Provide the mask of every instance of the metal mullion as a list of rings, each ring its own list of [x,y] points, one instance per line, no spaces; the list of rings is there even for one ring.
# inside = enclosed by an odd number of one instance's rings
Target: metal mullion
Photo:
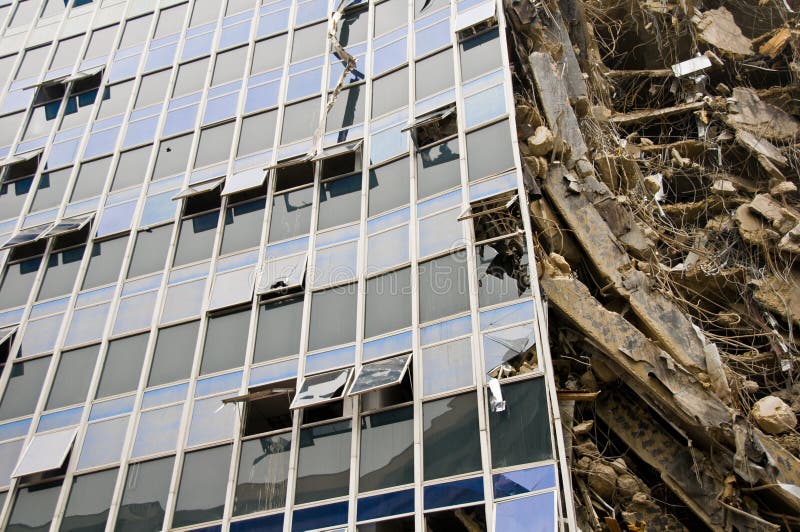
[[[559,463],[560,477],[556,474],[556,503],[560,522],[560,529],[576,530],[576,517],[572,495],[570,469],[568,465],[559,409],[547,329],[546,314],[536,273],[536,262],[532,227],[529,209],[521,209],[521,217],[525,233],[532,292],[535,308],[535,322],[538,328],[536,346],[537,356],[544,373],[548,398],[548,408],[552,430],[551,443],[555,440],[556,459]],[[516,132],[516,113],[514,103],[513,86],[509,66],[509,52],[504,37],[507,31],[505,17],[499,15],[502,11],[502,4],[498,10],[498,22],[501,53],[501,62],[503,66],[506,101],[508,108],[509,125]],[[517,175],[517,192],[522,206],[522,201],[527,195],[520,170],[521,166],[521,157],[518,144],[512,139],[512,149]],[[566,516],[561,515],[562,507],[566,512]]]
[[[478,296],[478,283],[473,228],[471,223],[468,228],[461,222],[462,237],[466,237],[467,274],[469,285],[470,314],[472,327],[471,342],[473,361],[473,376],[475,380],[481,454],[482,472],[484,491],[484,507],[488,522],[492,509],[493,488],[492,484],[489,424],[486,407],[486,397],[480,329],[480,320]],[[462,194],[461,209],[465,203],[470,205],[466,143],[464,102],[462,89],[460,48],[457,34],[452,28],[452,23],[457,15],[457,7],[451,3],[451,49],[454,56],[455,97],[457,112],[459,154],[459,165],[461,173]]]
[[[188,398],[185,403],[175,449],[175,461],[165,509],[165,524],[171,524],[176,505],[180,478],[183,468],[183,462],[191,417],[188,406],[190,399],[192,411],[194,407],[194,392],[198,378],[202,352],[201,342],[197,341],[195,348],[195,355],[187,393]],[[203,91],[198,107],[198,115],[195,122],[194,136],[187,165],[185,184],[189,183],[197,154],[202,128],[202,116],[201,109],[205,112],[210,86],[206,88],[206,83],[210,84],[218,53],[208,56],[214,58],[213,64],[210,59]],[[212,285],[209,281],[213,282],[212,272],[216,266],[217,254],[213,252],[209,266],[209,272],[201,306],[201,321],[198,331],[198,341],[202,334],[204,346],[208,322],[208,307]],[[225,2],[220,2],[220,9],[212,42],[217,43],[221,35],[224,15]],[[221,229],[224,225],[224,216],[218,216],[216,232],[212,250],[217,251],[221,241]],[[176,228],[169,255],[174,256],[180,236],[180,228]],[[223,213],[227,203],[227,198],[222,199],[219,213]],[[173,75],[173,84],[178,71],[175,67]],[[182,33],[181,41],[185,44],[185,38]],[[191,10],[187,9],[187,16],[191,16]],[[234,139],[236,130],[236,122],[234,122]],[[232,138],[230,150],[234,150]],[[229,151],[229,169],[231,164]],[[212,44],[212,51],[217,51]],[[238,115],[233,119],[238,122]],[[178,50],[175,57],[179,57]],[[234,426],[238,428],[238,421]],[[162,116],[162,121],[166,118]]]

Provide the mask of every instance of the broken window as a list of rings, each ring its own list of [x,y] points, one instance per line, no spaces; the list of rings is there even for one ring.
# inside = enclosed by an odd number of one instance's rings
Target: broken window
[[[77,427],[53,432],[36,434],[29,443],[16,467],[12,477],[16,478],[61,469],[64,464],[72,448],[77,431]]]
[[[305,377],[300,384],[297,394],[293,400],[291,406],[292,409],[304,408],[337,400],[343,397],[354,368],[347,368]]]
[[[266,387],[251,391],[246,395],[228,398],[222,402],[245,402],[245,410],[243,426],[243,436],[250,436],[283,429],[292,428],[292,414],[290,405],[295,392],[295,381],[288,381],[273,383]]]
[[[212,373],[241,366],[244,363],[250,318],[250,307],[221,314],[209,315],[200,370],[201,375]]]
[[[464,394],[429,402],[423,404],[423,437],[424,479],[428,480],[481,470],[481,456],[476,395],[472,393]]]
[[[303,283],[306,271],[307,254],[306,252],[295,255],[268,260],[261,268],[259,274],[259,278],[256,290],[257,294],[266,294],[274,292],[283,292],[299,288]]]
[[[528,373],[535,370],[538,364],[535,346],[536,342],[535,326],[531,323],[485,333],[483,336],[484,366],[488,375],[500,379],[511,376]]]
[[[238,412],[237,408],[233,405],[224,401],[230,393],[199,399],[195,399],[190,420],[187,442],[187,446],[195,446],[232,438],[234,434],[234,429]]]
[[[459,9],[453,29],[463,37],[480,32],[484,29],[496,24],[496,6],[494,0],[484,0],[476,5],[470,6],[463,9]]]
[[[248,302],[252,299],[255,276],[255,270],[253,266],[241,269],[216,274],[209,304],[209,310],[216,310],[227,307]]]
[[[550,432],[550,417],[544,378],[526,380],[502,384],[495,382],[500,391],[490,389],[488,394],[490,402],[500,400],[504,402],[504,409],[495,411],[489,403],[488,415],[490,428],[492,464],[495,469],[551,459],[553,454]]]
[[[513,300],[531,295],[528,261],[523,234],[514,237],[497,240],[476,246],[476,252],[479,289],[479,306],[483,307]]]
[[[469,297],[467,273],[466,253],[462,250],[458,252],[419,264],[419,299],[420,321],[425,322],[469,310]]]
[[[457,134],[458,129],[455,103],[442,108],[422,115],[413,121],[411,125],[407,126],[404,130],[410,130],[416,145],[419,148],[435,143]]]
[[[413,420],[413,406],[406,406],[364,416],[361,419],[361,440],[359,462],[359,492],[361,493],[414,483]]]
[[[259,313],[255,344],[254,363],[264,362],[289,356],[299,353],[300,343],[300,334],[303,310],[304,297],[301,295],[261,302],[259,306]]]
[[[291,443],[291,432],[242,441],[240,454],[233,512],[235,516],[274,509],[282,508],[286,501]]]
[[[430,532],[480,532],[488,530],[485,513],[485,509],[483,505],[477,505],[436,512],[425,513],[425,523],[426,529]],[[525,530],[530,530],[530,520],[534,514],[527,516],[529,527]],[[505,532],[505,528],[496,528],[496,530]]]
[[[295,503],[300,504],[347,495],[349,489],[351,433],[351,421],[347,420],[324,425],[320,425],[301,429],[300,435],[295,496]]]
[[[115,530],[125,532],[134,532],[144,530],[161,530],[163,523],[175,456],[171,456],[150,461],[135,463],[129,465],[121,502],[114,526]]]

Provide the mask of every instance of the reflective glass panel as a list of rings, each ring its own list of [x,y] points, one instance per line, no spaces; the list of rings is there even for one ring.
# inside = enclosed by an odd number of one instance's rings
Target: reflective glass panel
[[[391,273],[369,279],[366,284],[365,338],[367,338],[409,326],[411,322],[411,289],[410,268],[405,268]]]
[[[254,359],[254,363],[263,362],[299,353],[301,323],[303,308],[303,296],[266,302],[259,306],[259,312]]]
[[[249,309],[210,317],[208,321],[200,373],[205,374],[241,366],[244,362],[250,318],[250,313]]]
[[[425,322],[468,310],[469,306],[469,298],[467,272],[466,253],[462,251],[419,264],[419,275],[420,321]]]
[[[145,333],[114,340],[109,343],[104,366],[97,393],[98,398],[136,390],[145,355],[149,334]]]
[[[146,530],[160,530],[164,519],[165,509],[173,467],[174,457],[171,456],[152,461],[136,463],[129,466],[123,493],[122,499],[114,527],[116,531],[135,532]]]
[[[309,333],[308,350],[314,350],[329,346],[343,344],[354,340],[356,331],[356,320],[357,290],[356,285],[347,285],[335,288],[313,293]]]
[[[189,377],[194,356],[195,347],[199,324],[198,320],[159,330],[149,378],[147,386],[155,386]]]
[[[477,404],[475,393],[468,393],[423,404],[423,437],[424,479],[429,480],[474,471],[481,469],[481,457],[479,435]]]
[[[351,422],[347,420],[332,424],[302,429],[300,433],[300,445],[297,470],[297,482],[294,501],[299,504],[345,495],[348,493],[351,432]]]
[[[99,344],[72,351],[67,351],[62,353],[47,403],[46,409],[53,409],[85,401],[99,351]]]
[[[231,446],[227,445],[185,454],[181,478],[178,490],[177,501],[172,523],[174,527],[185,526],[218,519],[222,517],[231,456]]]
[[[108,516],[111,500],[113,494],[118,470],[116,468],[85,475],[74,477],[64,516],[59,531],[85,532],[97,530],[104,530]]]
[[[239,515],[279,508],[285,504],[289,469],[289,461],[291,442],[291,433],[271,436],[243,441],[241,447],[235,496],[233,514]]]
[[[361,440],[359,474],[359,493],[413,483],[413,466],[414,462],[413,451],[413,407],[410,406],[361,417]]]

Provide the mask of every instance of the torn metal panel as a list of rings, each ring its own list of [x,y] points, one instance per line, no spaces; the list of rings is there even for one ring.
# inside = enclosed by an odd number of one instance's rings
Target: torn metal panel
[[[529,59],[540,100],[548,125],[556,138],[561,140],[568,145],[570,149],[567,155],[567,162],[571,165],[580,158],[585,156],[588,150],[585,143],[575,114],[569,103],[569,96],[560,71],[558,71],[549,54],[534,52]]]

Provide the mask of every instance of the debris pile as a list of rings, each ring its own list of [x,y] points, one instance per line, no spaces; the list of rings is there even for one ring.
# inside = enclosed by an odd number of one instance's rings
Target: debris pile
[[[800,385],[797,335],[800,331],[800,32],[800,5],[789,0],[734,1],[604,0],[506,0],[520,152],[528,174],[537,180],[528,201],[536,246],[539,284],[549,310],[550,349],[559,389],[578,523],[583,530],[800,530]]]

